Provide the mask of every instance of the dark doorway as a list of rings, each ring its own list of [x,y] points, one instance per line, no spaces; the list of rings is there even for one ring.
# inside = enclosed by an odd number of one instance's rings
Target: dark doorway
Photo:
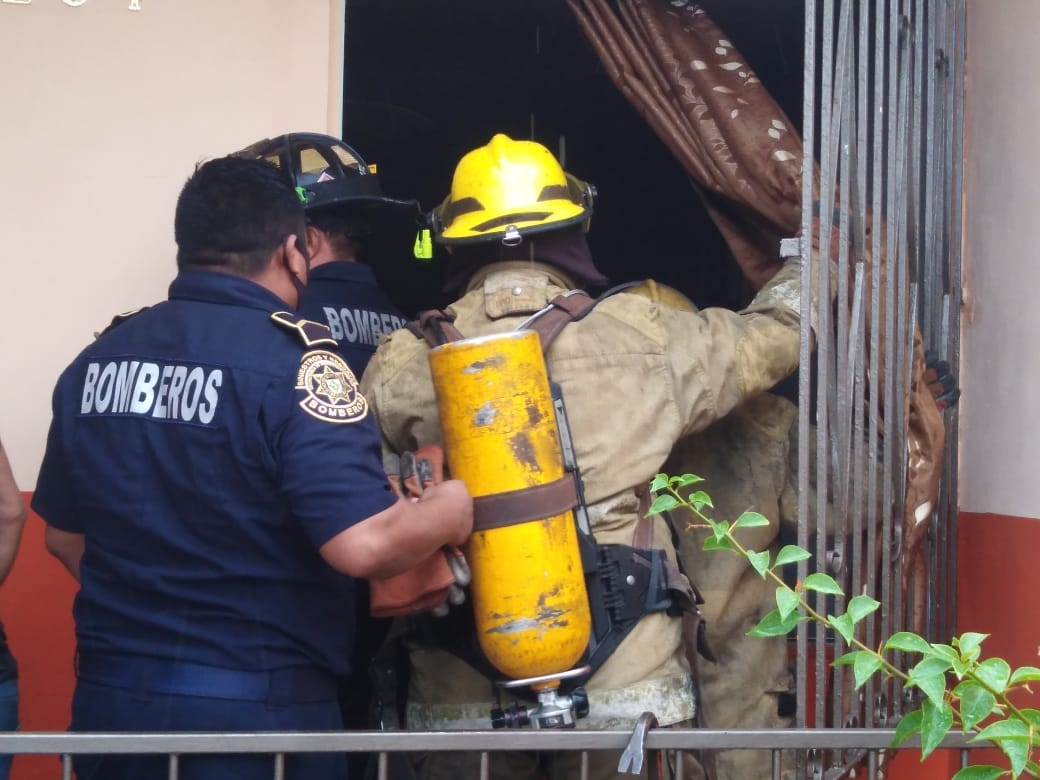
[[[391,194],[418,198],[425,210],[434,207],[447,193],[455,163],[463,153],[487,142],[496,131],[539,141],[564,158],[564,167],[596,185],[599,193],[589,239],[598,265],[613,283],[651,277],[680,289],[699,305],[741,306],[750,295],[724,244],[675,159],[610,81],[563,0],[527,0],[520,2],[397,0],[348,0],[347,16],[344,138],[377,166],[385,189]],[[702,4],[743,54],[796,125],[801,119],[803,28],[803,0],[716,0]],[[406,313],[446,303],[437,255],[425,264],[412,258],[410,238],[396,246],[379,247],[375,272]]]

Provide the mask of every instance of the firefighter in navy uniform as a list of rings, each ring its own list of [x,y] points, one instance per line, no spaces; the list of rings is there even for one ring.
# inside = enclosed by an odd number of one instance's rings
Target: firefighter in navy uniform
[[[353,577],[391,576],[468,535],[472,501],[461,482],[444,483],[415,503],[396,499],[387,482],[367,403],[325,327],[289,314],[307,277],[302,203],[284,174],[264,162],[228,157],[205,162],[187,181],[178,199],[175,219],[178,271],[167,300],[122,320],[85,349],[62,374],[54,391],[53,419],[32,507],[47,521],[46,545],[81,583],[74,607],[78,660],[72,731],[223,731],[326,730],[342,728],[336,679],[348,673]],[[178,776],[187,780],[271,777],[273,757],[261,755],[181,756]],[[77,756],[77,777],[96,779],[165,777],[165,756]],[[342,779],[347,771],[344,755],[289,754],[286,777]]]
[[[313,133],[292,133],[254,143],[239,155],[264,159],[289,173],[306,203],[306,244],[310,260],[309,280],[298,307],[302,317],[327,324],[339,345],[337,350],[358,378],[362,375],[382,336],[405,325],[406,318],[378,285],[365,251],[369,240],[389,234],[405,236],[415,231],[420,212],[418,202],[386,197],[376,175],[355,150],[334,137]],[[370,617],[368,581],[356,582],[357,639],[351,663],[353,674],[341,683],[341,701],[346,729],[366,729],[372,725],[369,713],[372,691],[369,668],[389,629],[391,620]],[[363,754],[351,755],[351,768],[356,772],[362,768]]]
[[[596,545],[626,546],[638,558],[676,560],[664,518],[645,519],[645,489],[680,438],[709,426],[747,398],[765,390],[797,368],[799,347],[800,264],[791,259],[744,311],[683,312],[625,291],[605,298],[559,331],[544,355],[551,377],[561,386]],[[462,295],[445,311],[446,319],[465,337],[484,337],[523,328],[534,314],[562,307],[560,297],[573,287],[602,283],[583,234],[592,210],[593,190],[565,172],[542,145],[498,135],[463,157],[456,168],[450,193],[433,221],[435,237],[452,250],[448,271]],[[661,726],[688,723],[697,715],[683,618],[673,611],[674,601],[636,600],[634,618],[623,626],[626,632],[587,682],[589,713],[579,724],[589,728],[632,728],[643,711],[654,711]],[[361,382],[389,451],[402,452],[442,440],[441,419],[431,373],[429,344],[406,328],[382,343]],[[495,684],[468,659],[460,656],[435,630],[413,637],[407,715],[409,728],[455,729],[486,728]],[[491,777],[577,777],[580,755],[564,752],[548,761],[530,752],[492,756]],[[476,775],[481,756],[439,753],[419,757],[417,769],[424,780]],[[601,752],[590,755],[589,777],[615,777],[619,756]],[[627,606],[623,589],[607,595]],[[497,565],[506,570],[511,564],[505,555]]]
[[[238,154],[257,157],[272,162],[290,173],[305,202],[307,219],[306,242],[311,262],[310,279],[298,309],[302,317],[327,324],[339,345],[339,352],[360,378],[382,335],[395,331],[407,322],[404,315],[377,284],[366,255],[367,241],[385,235],[413,236],[421,213],[417,201],[393,199],[385,195],[375,172],[355,150],[334,137],[313,133],[293,133],[257,142]]]

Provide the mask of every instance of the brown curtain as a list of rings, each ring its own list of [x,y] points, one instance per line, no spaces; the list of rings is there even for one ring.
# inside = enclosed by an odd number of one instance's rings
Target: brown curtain
[[[656,132],[697,185],[712,219],[720,230],[746,279],[757,289],[772,277],[780,263],[779,239],[801,233],[801,174],[803,150],[801,136],[726,36],[700,7],[686,0],[566,0],[613,82]],[[925,354],[915,325],[914,351],[902,421],[910,458],[904,520],[904,571],[920,571],[920,544],[937,499],[945,437],[941,414],[922,377]],[[838,258],[838,233],[825,216],[813,219],[813,251],[819,252],[821,236],[829,236],[831,262]],[[878,273],[884,291],[885,261],[874,264],[869,254],[864,259],[869,290],[871,274]],[[867,326],[874,319],[867,300]]]
[[[800,135],[737,50],[703,10],[690,3],[619,0],[616,10],[608,0],[567,0],[571,9],[614,83],[662,139],[699,188],[709,212],[729,246],[746,279],[757,289],[779,268],[778,248],[781,237],[796,235],[800,229],[802,145]]]

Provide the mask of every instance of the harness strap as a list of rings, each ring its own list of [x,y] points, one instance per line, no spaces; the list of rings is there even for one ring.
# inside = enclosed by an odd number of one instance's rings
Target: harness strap
[[[511,491],[476,497],[473,501],[474,531],[482,531],[519,524],[562,514],[573,509],[577,501],[577,494],[574,479],[569,473],[552,482]]]
[[[544,353],[567,324],[583,319],[599,302],[579,289],[566,294],[556,296],[547,306],[530,317],[520,326],[536,331],[539,335]]]
[[[418,319],[407,323],[405,327],[418,338],[425,339],[431,347],[435,347],[464,338],[462,333],[454,326],[455,315],[443,310],[433,309],[421,312]]]
[[[579,290],[575,290],[557,296],[542,309],[523,322],[519,327],[533,330],[538,333],[544,353],[567,324],[584,318],[600,301]],[[426,340],[431,348],[464,338],[463,334],[454,326],[455,315],[443,310],[433,309],[421,312],[417,320],[406,323],[405,327],[417,337]]]
[[[652,549],[654,539],[653,518],[646,516],[651,503],[650,498],[649,484],[642,484],[633,489],[638,501],[637,511],[638,515],[636,527],[633,534],[633,547],[644,549]]]

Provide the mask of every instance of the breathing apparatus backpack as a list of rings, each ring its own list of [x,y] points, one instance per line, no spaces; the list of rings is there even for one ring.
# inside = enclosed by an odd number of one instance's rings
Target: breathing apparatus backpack
[[[610,656],[644,615],[661,611],[683,617],[687,657],[697,685],[697,651],[712,661],[698,607],[702,600],[680,565],[670,560],[663,549],[653,549],[653,519],[645,517],[650,501],[648,486],[635,492],[639,500],[639,518],[632,545],[597,543],[589,522],[580,474],[571,437],[562,390],[550,377],[553,432],[562,455],[564,474],[546,484],[489,495],[474,494],[474,535],[490,529],[525,524],[566,513],[568,522],[577,530],[577,544],[591,625],[580,654],[556,664],[564,668],[575,661],[581,664],[580,672],[560,677],[560,690],[584,695],[580,687]],[[537,677],[545,673],[543,667],[503,662],[501,653],[487,648],[480,636],[504,633],[481,624],[481,601],[478,590],[474,590],[474,610],[454,610],[446,617],[419,616],[411,618],[411,634],[417,642],[451,652],[493,680],[504,673],[512,677]],[[608,291],[597,299],[577,290],[559,296],[519,325],[514,332],[535,331],[540,341],[538,360],[548,373],[544,355],[566,324],[586,317],[602,299],[624,287]],[[465,336],[455,327],[453,314],[431,309],[405,327],[432,347],[431,362],[436,386],[437,371],[433,357],[439,347],[465,341]],[[475,589],[481,579],[480,561],[471,548],[467,552],[473,566]],[[667,515],[673,548],[678,549],[678,534]],[[444,441],[451,461],[447,432]],[[485,342],[492,336],[468,341]],[[494,725],[523,725],[507,722]]]

